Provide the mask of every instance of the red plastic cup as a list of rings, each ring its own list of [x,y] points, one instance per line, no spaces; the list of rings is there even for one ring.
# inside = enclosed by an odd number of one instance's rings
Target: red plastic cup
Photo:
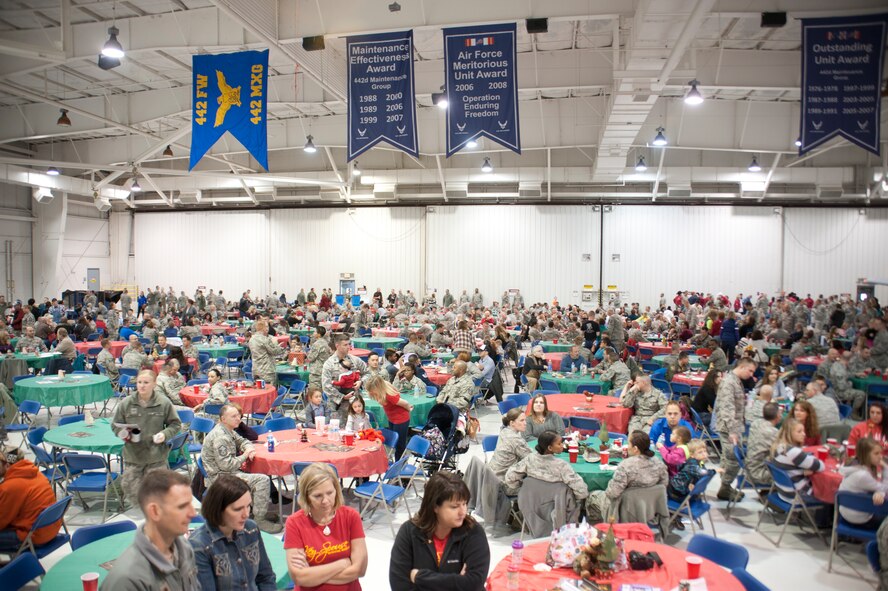
[[[553,339],[553,344],[558,344],[558,339]]]
[[[817,457],[820,461],[824,461],[827,459],[828,455],[828,449],[825,447],[821,447],[816,450],[816,453]]]
[[[350,447],[354,445],[355,441],[355,437],[354,433],[344,433],[343,438],[345,445]]]
[[[828,438],[827,440],[827,444],[834,446],[835,446],[838,444],[838,440],[834,438]]]
[[[83,591],[97,591],[99,578],[99,573],[95,572],[89,572],[82,575],[81,579],[83,587]]]
[[[888,381],[888,373],[882,373],[882,375],[881,376],[883,381]]]
[[[578,457],[578,448],[571,447],[573,448],[569,448],[569,457],[570,463],[574,464],[577,463]]]
[[[856,445],[850,444],[846,446],[846,449],[848,458],[852,458],[855,457],[856,453]]]
[[[702,564],[702,559],[698,556],[686,556],[687,570],[687,575],[689,579],[696,579],[700,577],[700,572]]]
[[[194,385],[193,388],[193,392],[194,394],[198,394],[200,391],[200,386],[198,385]]]
[[[603,450],[601,451],[600,452],[600,457],[601,465],[607,465],[609,462],[609,450]]]

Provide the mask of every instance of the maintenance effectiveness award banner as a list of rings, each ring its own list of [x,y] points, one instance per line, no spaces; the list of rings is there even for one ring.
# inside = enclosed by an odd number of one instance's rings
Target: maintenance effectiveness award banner
[[[875,154],[879,155],[880,115],[880,95],[888,14],[802,20],[802,62],[801,155],[838,135]]]
[[[348,162],[383,140],[413,156],[418,157],[414,90],[413,51],[413,31],[347,37],[348,75],[349,82],[348,103]]]
[[[449,103],[447,114],[447,157],[451,156],[471,140],[484,136],[520,154],[520,137],[518,125],[518,96],[516,73],[517,54],[516,47],[516,23],[443,29],[446,72],[446,91]]]
[[[267,156],[267,86],[268,50],[211,55],[196,55],[192,56],[193,74],[193,100],[190,171],[211,147],[228,131],[248,150],[264,169],[268,171]]]

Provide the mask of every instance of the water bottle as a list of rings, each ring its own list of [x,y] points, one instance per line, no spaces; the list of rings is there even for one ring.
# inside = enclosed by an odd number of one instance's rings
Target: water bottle
[[[553,372],[553,366],[551,361],[549,361],[548,364],[548,372],[551,373]]]
[[[524,545],[521,540],[515,540],[512,544],[511,565],[516,567],[520,566],[523,555]]]
[[[267,449],[269,453],[274,453],[275,449],[275,441],[274,437],[272,433],[269,433],[267,440]]]
[[[421,396],[420,386],[418,385],[417,384],[414,388],[414,396],[417,397]]]

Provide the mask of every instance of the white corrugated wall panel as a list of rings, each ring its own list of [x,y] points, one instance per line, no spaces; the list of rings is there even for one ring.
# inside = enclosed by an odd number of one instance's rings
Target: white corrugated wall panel
[[[702,206],[614,206],[613,210],[604,214],[604,285],[616,285],[618,290],[629,290],[629,301],[652,306],[657,306],[660,293],[665,293],[669,301],[678,289],[731,294],[761,291],[772,293],[779,288],[780,244],[780,218],[769,208]],[[615,253],[620,255],[619,263],[613,260]]]
[[[251,289],[254,295],[264,296],[268,287],[269,236],[267,218],[268,211],[232,212],[207,212],[136,213],[135,218],[134,238],[135,254],[135,276],[141,290],[160,285],[165,289],[169,286],[190,296],[200,284],[216,290],[222,289],[229,300],[238,299],[243,291]]]
[[[488,303],[499,298],[505,289],[518,288],[524,294],[526,303],[549,301],[556,295],[561,303],[580,303],[580,293],[584,284],[598,284],[599,217],[591,206],[539,206],[498,205],[494,206],[436,206],[435,212],[427,215],[428,241],[428,286],[443,294],[446,287],[457,296],[464,288],[471,294],[478,287]],[[592,255],[589,262],[582,262],[583,253]]]
[[[76,205],[69,202],[59,274],[59,285],[62,290],[70,289],[75,290],[87,289],[87,268],[99,268],[100,286],[103,290],[111,287],[109,227],[109,220],[100,216],[100,212],[92,208],[96,215],[83,215]]]
[[[32,297],[32,239],[33,223],[26,221],[0,219],[0,294],[10,295],[14,298],[25,300]],[[0,183],[0,214],[25,218],[32,218],[31,205],[32,201],[30,189],[10,184]],[[6,278],[7,278],[6,260],[4,252],[6,240],[11,240],[13,256],[12,265],[12,284],[7,292]]]
[[[331,208],[288,210],[272,210],[270,219],[272,284],[277,291],[286,293],[288,298],[294,299],[300,288],[331,288],[338,293],[340,273],[353,273],[358,289],[365,284],[371,294],[376,288],[412,290],[417,294],[421,288],[422,236],[425,212],[423,208],[359,208],[349,211]]]
[[[812,293],[815,297],[819,294],[855,293],[857,278],[888,280],[888,209],[867,209],[865,215],[860,215],[857,208],[835,209],[793,208],[785,210],[785,290],[803,294]],[[883,288],[876,292],[885,296]]]

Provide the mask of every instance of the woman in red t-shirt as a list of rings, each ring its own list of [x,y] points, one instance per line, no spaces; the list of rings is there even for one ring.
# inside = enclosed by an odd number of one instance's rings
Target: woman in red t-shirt
[[[410,413],[413,409],[413,405],[402,399],[399,392],[382,375],[377,375],[368,379],[364,385],[371,398],[381,405],[389,421],[389,428],[398,434],[398,439],[395,451],[396,460],[400,458],[405,449],[409,433]]]
[[[888,436],[888,416],[885,405],[879,402],[874,402],[870,404],[868,415],[868,420],[857,423],[852,429],[848,438],[848,444],[855,445],[862,437],[870,437],[877,441],[884,449],[888,444],[885,437]]]
[[[331,467],[324,463],[314,463],[303,470],[298,479],[299,491],[298,500],[301,510],[287,518],[284,543],[289,573],[299,591],[362,591],[358,579],[365,575],[368,563],[367,549],[360,515],[355,509],[344,505],[339,480]]]

